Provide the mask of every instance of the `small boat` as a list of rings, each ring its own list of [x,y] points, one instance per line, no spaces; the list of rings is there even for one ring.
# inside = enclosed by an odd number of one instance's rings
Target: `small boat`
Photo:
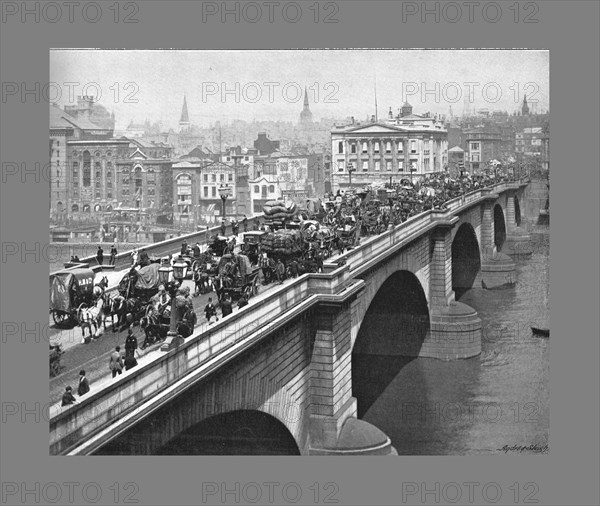
[[[544,337],[549,337],[550,333],[549,329],[539,328],[531,326],[532,333],[535,335],[541,336]]]

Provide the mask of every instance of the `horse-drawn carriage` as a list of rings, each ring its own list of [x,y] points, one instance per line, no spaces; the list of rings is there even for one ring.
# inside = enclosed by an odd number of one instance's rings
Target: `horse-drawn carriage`
[[[93,291],[95,274],[93,270],[85,268],[79,268],[66,271],[58,272],[50,276],[50,310],[54,321],[57,326],[63,328],[75,325],[79,323],[79,314],[81,309],[93,306],[94,296]]]
[[[140,320],[140,326],[145,334],[145,339],[141,346],[142,349],[166,338],[170,328],[171,314],[171,301],[164,304],[158,304],[157,308],[151,302],[146,308],[145,314]],[[197,316],[193,307],[189,307],[187,304],[181,303],[176,298],[176,311],[177,311],[175,332],[185,338],[192,334],[197,322]]]
[[[129,323],[135,323],[145,314],[146,308],[152,297],[158,293],[158,289],[160,285],[159,278],[159,264],[153,263],[137,270],[132,269],[122,278],[118,286],[119,297],[113,299],[113,303],[117,304],[116,312],[118,315],[118,320],[121,325],[126,322]],[[126,317],[130,314],[131,316],[127,321]]]
[[[260,270],[258,266],[252,266],[248,257],[244,254],[236,255],[226,254],[221,258],[218,268],[218,275],[215,279],[215,291],[220,303],[228,294],[234,302],[240,299],[243,293],[248,298],[259,293],[259,288],[258,278]]]

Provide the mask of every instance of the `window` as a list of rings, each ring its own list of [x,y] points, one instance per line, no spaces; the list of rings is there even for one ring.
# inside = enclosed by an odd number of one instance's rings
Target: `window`
[[[98,188],[100,188],[100,181],[96,181],[95,183],[95,187]]]
[[[112,156],[112,152],[110,150],[108,151],[107,151],[106,155],[107,157],[111,157]]]
[[[379,142],[375,142],[374,152],[377,153],[379,153],[380,149],[380,145]]]
[[[392,161],[388,160],[386,162],[386,170],[388,171],[392,171]]]
[[[204,182],[208,182],[208,174],[204,174],[203,176],[203,180]]]
[[[60,146],[60,141],[58,140],[56,142],[58,147],[59,144]]]
[[[101,198],[101,194],[100,190],[96,190],[95,194],[95,198]]]
[[[231,157],[229,155],[226,159],[228,162],[231,161]]]
[[[111,179],[112,177],[112,171],[108,170],[106,175],[107,177],[107,179]]]
[[[96,170],[95,173],[95,177],[96,179],[100,179],[101,177],[101,172],[100,170]]]
[[[106,184],[107,188],[112,188],[112,181],[108,180]]]
[[[275,192],[275,188],[274,185],[270,185],[269,188],[269,193],[273,193]]]
[[[411,140],[411,154],[415,154],[417,152],[416,147],[416,140]]]
[[[216,197],[216,187],[212,187],[212,197]]]
[[[261,190],[261,197],[263,198],[267,198],[267,187],[266,185],[262,185]]]
[[[113,197],[113,196],[112,192],[108,192],[107,195],[107,199],[112,199]]]
[[[404,162],[401,160],[399,160],[398,163],[398,171],[404,171]]]
[[[369,171],[368,170],[368,160],[367,162],[366,160],[362,162],[362,168],[363,172]]]
[[[233,175],[234,174],[230,173],[228,175],[228,181],[231,182],[233,181]]]
[[[216,174],[212,174],[211,176],[211,180],[212,182],[216,182]]]
[[[90,152],[86,150],[83,154],[83,187],[91,187],[91,157]]]
[[[398,144],[398,153],[403,153],[403,149],[404,145],[403,141],[399,141]]]
[[[154,185],[156,181],[156,175],[153,170],[149,170],[147,176],[147,183],[150,185]]]
[[[209,195],[209,190],[207,186],[204,186],[203,191],[204,189],[204,196],[206,199]]]
[[[57,150],[57,157],[60,157],[60,150]]]
[[[256,185],[254,187],[254,193],[259,193],[260,191],[259,187],[260,186]]]
[[[152,187],[147,189],[149,190],[147,191],[148,195],[150,195],[154,196],[155,194],[155,189],[156,188]]]
[[[366,153],[368,152],[367,143],[368,142],[363,142],[362,147],[362,153]]]
[[[388,141],[386,143],[386,153],[391,153],[391,143],[392,142]]]
[[[357,150],[357,147],[356,143],[352,143],[351,146],[351,152],[352,154],[356,154]]]
[[[344,148],[343,143],[344,145],[343,141],[339,141],[338,144],[338,154],[343,154],[344,152]]]
[[[375,171],[380,171],[380,161],[375,161]]]
[[[100,151],[96,151],[94,156],[96,157],[100,157],[101,155]]]
[[[220,179],[220,182],[224,182],[225,178],[225,176],[222,172],[220,175],[219,181]]]
[[[338,172],[343,172],[344,170],[344,161],[342,160],[338,160],[337,164],[338,166]]]
[[[477,142],[472,142],[471,145],[470,149],[473,151],[479,151],[480,147],[479,149],[480,144]]]

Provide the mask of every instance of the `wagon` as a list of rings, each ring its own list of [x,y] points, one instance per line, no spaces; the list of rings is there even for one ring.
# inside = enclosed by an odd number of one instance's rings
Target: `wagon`
[[[77,316],[79,307],[90,307],[93,303],[93,291],[95,274],[93,270],[85,268],[79,268],[55,273],[50,276],[50,309],[54,322],[58,327],[65,328],[79,323]]]
[[[229,278],[226,274],[226,266],[233,256],[228,254],[222,257],[219,266],[219,275],[216,280],[215,289],[219,302],[221,302],[227,293],[235,303],[244,293],[248,298],[259,293],[259,285],[258,280],[260,268],[256,266],[251,266],[248,258],[243,255],[236,255],[239,271],[238,275]],[[245,258],[247,260],[243,266],[240,260]]]

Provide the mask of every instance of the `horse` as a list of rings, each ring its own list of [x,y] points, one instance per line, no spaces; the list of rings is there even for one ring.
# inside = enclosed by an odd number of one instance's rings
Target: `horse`
[[[193,279],[195,287],[194,296],[198,296],[200,294],[204,294],[208,293],[214,289],[213,282],[207,272],[200,269],[197,269],[193,274]]]
[[[101,316],[104,303],[104,297],[99,297],[96,302],[96,305],[92,307],[86,307],[85,303],[80,304],[77,311],[77,317],[82,333],[82,344],[89,342],[93,338],[99,338],[100,334],[99,329],[101,328],[100,323]],[[89,339],[86,339],[85,334],[85,328],[89,329]],[[92,326],[94,329],[92,332]]]
[[[112,333],[117,332],[117,326],[119,325],[122,313],[122,310],[125,305],[125,298],[120,295],[113,297],[106,297],[105,302],[103,308],[102,316],[101,316],[104,329],[106,330],[106,320],[110,317],[112,328]]]
[[[95,287],[99,287],[101,289],[101,293],[104,294],[109,284],[107,276],[103,276],[101,280],[97,283],[96,282]]]

